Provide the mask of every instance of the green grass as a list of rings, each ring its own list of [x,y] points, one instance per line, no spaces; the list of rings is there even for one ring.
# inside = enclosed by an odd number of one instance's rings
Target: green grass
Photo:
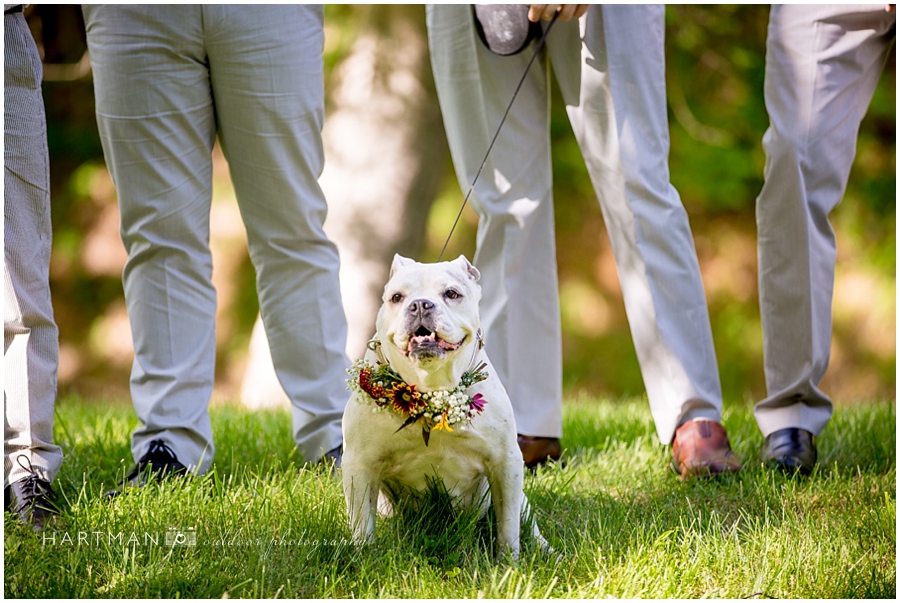
[[[5,514],[5,596],[37,598],[108,597],[408,598],[543,597],[896,598],[896,511],[895,402],[841,405],[819,441],[820,464],[810,479],[793,479],[764,469],[756,458],[761,441],[749,405],[731,404],[724,419],[733,445],[746,467],[736,476],[681,484],[667,469],[669,449],[658,444],[645,400],[572,400],[564,409],[566,464],[526,476],[525,488],[542,529],[562,559],[544,556],[526,539],[519,563],[495,559],[491,519],[453,513],[446,500],[434,494],[417,510],[380,520],[375,543],[362,549],[351,545],[340,482],[325,470],[305,468],[291,441],[288,412],[252,412],[221,406],[211,411],[218,453],[213,471],[203,479],[173,480],[133,491],[109,501],[102,496],[132,466],[128,435],[137,422],[129,405],[64,399],[58,406],[56,435],[67,457],[56,484],[64,511],[44,534],[35,534]],[[196,546],[165,546],[165,535],[169,529],[194,530]]]

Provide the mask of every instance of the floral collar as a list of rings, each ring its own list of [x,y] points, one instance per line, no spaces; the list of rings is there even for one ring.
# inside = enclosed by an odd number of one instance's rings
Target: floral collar
[[[417,422],[421,426],[424,443],[428,445],[431,431],[445,430],[452,432],[452,426],[462,425],[461,430],[476,416],[482,413],[487,402],[480,393],[470,397],[465,392],[470,386],[487,378],[486,362],[464,373],[458,385],[453,390],[438,390],[430,392],[417,392],[415,385],[407,384],[389,364],[378,362],[373,364],[361,358],[347,372],[352,376],[347,381],[348,389],[359,394],[358,403],[375,403],[374,413],[386,409],[406,419],[397,431]]]

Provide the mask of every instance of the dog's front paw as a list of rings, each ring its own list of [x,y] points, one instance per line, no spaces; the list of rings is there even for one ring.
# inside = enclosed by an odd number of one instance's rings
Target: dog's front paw
[[[517,565],[519,560],[520,552],[519,547],[503,546],[502,545],[498,547],[495,557],[495,561],[499,564],[503,563],[513,565]]]

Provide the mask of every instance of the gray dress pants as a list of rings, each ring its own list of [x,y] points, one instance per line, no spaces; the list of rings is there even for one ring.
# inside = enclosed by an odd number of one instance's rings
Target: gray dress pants
[[[832,416],[832,402],[818,386],[828,366],[830,354],[836,243],[828,215],[842,200],[855,154],[858,129],[874,93],[895,29],[896,13],[885,12],[885,5],[797,5],[772,5],[768,30],[765,85],[765,100],[771,123],[762,141],[766,153],[765,184],[757,200],[760,311],[762,320],[767,398],[755,405],[755,417],[764,436],[782,428],[797,427],[818,435]]]
[[[123,278],[135,352],[131,383],[133,403],[141,424],[133,434],[132,453],[137,460],[145,453],[150,440],[161,438],[172,447],[181,462],[202,473],[214,457],[208,406],[214,382],[216,293],[212,285],[209,228],[213,144],[218,133],[248,235],[249,253],[257,274],[257,293],[276,372],[292,403],[295,443],[308,461],[341,444],[340,422],[346,401],[346,324],[339,290],[337,250],[322,230],[327,205],[317,181],[323,166],[321,132],[324,116],[323,71],[323,11],[321,5],[84,5],[84,13],[95,84],[97,118],[104,152],[120,200],[122,238],[129,255]]]

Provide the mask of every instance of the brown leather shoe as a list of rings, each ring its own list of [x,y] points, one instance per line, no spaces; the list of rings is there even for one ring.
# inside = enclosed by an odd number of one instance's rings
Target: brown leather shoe
[[[697,476],[713,476],[727,472],[737,472],[741,467],[741,462],[731,450],[726,432],[722,425],[714,421],[706,419],[696,419],[683,424],[676,430],[672,445],[672,470],[679,474],[682,480]]]
[[[522,452],[525,465],[530,469],[534,469],[547,463],[549,460],[558,461],[562,453],[561,445],[558,438],[553,438],[541,437],[518,435],[518,444]]]

